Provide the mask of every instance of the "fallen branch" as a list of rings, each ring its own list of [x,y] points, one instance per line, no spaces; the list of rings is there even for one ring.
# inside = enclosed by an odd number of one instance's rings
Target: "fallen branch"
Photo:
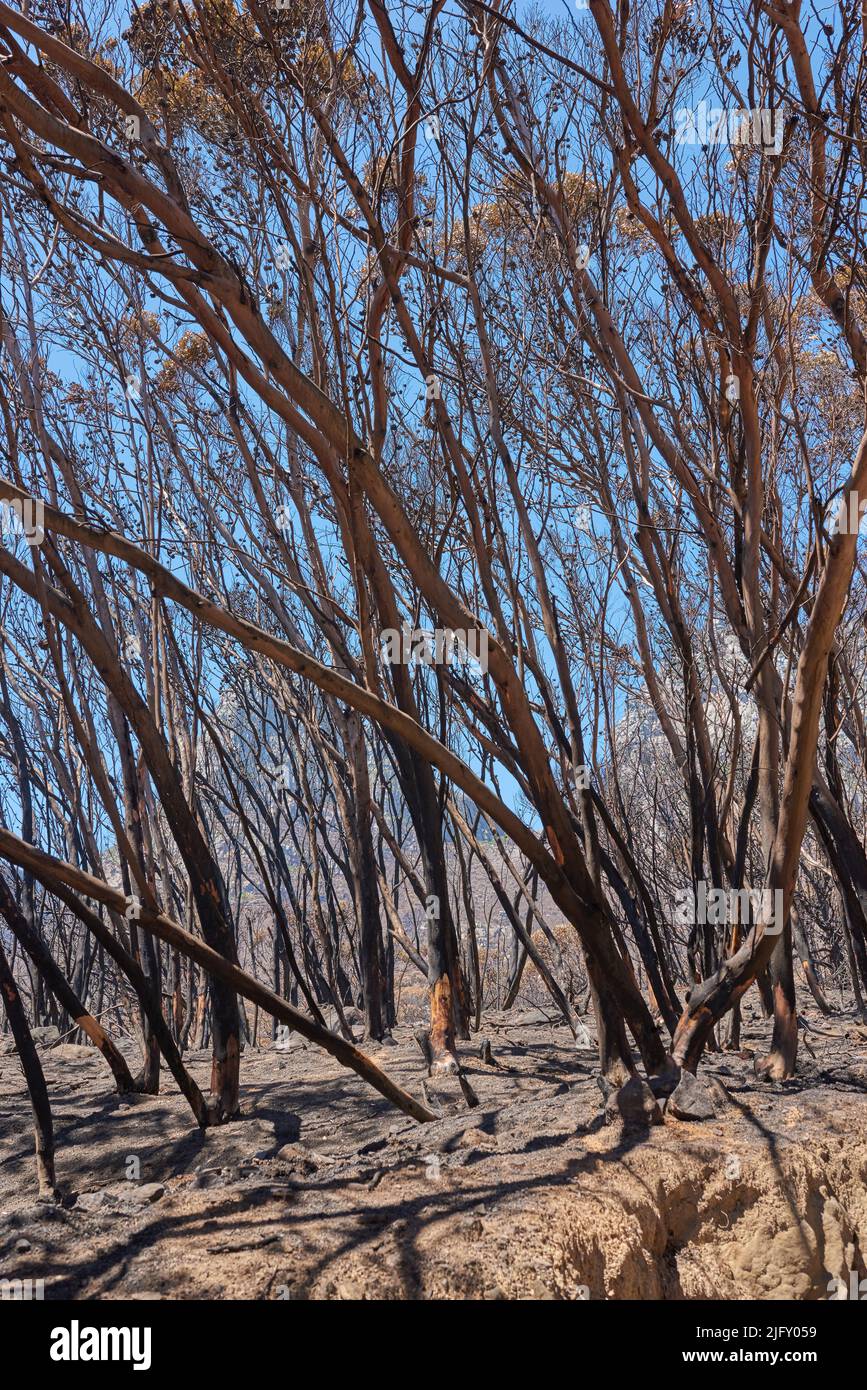
[[[140,903],[136,923],[155,936],[175,947],[213,976],[231,986],[240,994],[292,1029],[324,1049],[342,1065],[352,1070],[398,1108],[421,1122],[434,1121],[437,1117],[396,1084],[362,1052],[349,1042],[314,1022],[266,987],[166,916]],[[52,881],[56,881],[122,914],[129,905],[125,896],[94,876],[35,848],[4,829],[0,829],[0,855],[23,868],[29,868],[50,888]]]

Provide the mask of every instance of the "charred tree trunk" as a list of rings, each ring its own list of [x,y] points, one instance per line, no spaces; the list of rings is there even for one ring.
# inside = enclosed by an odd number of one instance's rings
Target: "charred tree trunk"
[[[185,1068],[170,1028],[163,1015],[159,998],[155,996],[149,983],[138,963],[113,936],[105,924],[72,890],[52,876],[39,873],[38,877],[48,891],[65,903],[75,915],[99,942],[129,981],[136,993],[141,1007],[158,1042],[166,1063],[180,1090],[188,1102],[198,1125],[205,1129],[212,1121],[212,1114],[197,1084]]]
[[[142,907],[141,926],[203,967],[206,973],[216,977],[236,994],[241,995],[319,1046],[361,1077],[401,1110],[422,1122],[439,1118],[402,1089],[353,1044],[311,1020],[198,938],[193,936],[164,914]],[[0,827],[0,855],[19,865],[30,869],[51,892],[67,902],[83,920],[94,916],[76,897],[79,892],[105,904],[115,912],[122,903],[121,894],[97,878],[26,844]]]
[[[790,917],[776,943],[768,966],[774,1005],[774,1022],[770,1053],[762,1059],[756,1059],[755,1074],[775,1080],[788,1079],[795,1074],[798,1044],[798,1030],[792,950],[792,927]]]
[[[354,798],[352,813],[354,834],[349,845],[355,889],[357,918],[359,925],[359,949],[362,992],[366,1036],[379,1040],[387,1030],[385,995],[385,964],[383,956],[383,936],[379,908],[377,869],[371,823],[371,798],[366,746],[360,716],[354,711],[348,711],[346,717],[347,733]]]
[[[225,916],[225,891],[222,879],[193,810],[187,802],[177,770],[151,712],[118,661],[117,656],[91,615],[88,603],[52,546],[45,542],[51,565],[63,584],[65,596],[45,582],[38,587],[29,571],[16,572],[30,590],[64,626],[75,634],[102,675],[109,690],[134,729],[187,872],[205,941],[229,961],[237,960],[236,945]],[[218,1122],[237,1113],[240,1060],[240,1020],[237,1000],[220,980],[212,981],[213,1052],[211,1084],[211,1102]]]
[[[824,568],[803,641],[793,693],[791,727],[779,819],[768,871],[767,887],[782,894],[784,925],[788,920],[813,785],[820,715],[829,657],[835,630],[846,604],[854,566],[857,535],[839,531],[829,540]],[[766,931],[768,923],[762,922],[759,929],[753,929],[737,953],[722,965],[717,974],[694,991],[677,1027],[672,1054],[678,1064],[694,1071],[712,1027],[743,994],[770,959],[777,938]],[[867,433],[862,437],[848,488],[857,495],[867,480]]]
[[[806,982],[817,1005],[823,1014],[829,1015],[834,1012],[825,998],[816,974],[805,926],[798,911],[793,907],[791,913],[794,949],[799,957]]]
[[[0,909],[11,930],[45,978],[48,987],[71,1018],[90,1039],[104,1057],[115,1079],[118,1093],[123,1094],[135,1090],[135,1084],[126,1062],[119,1050],[98,1021],[92,1017],[64,977],[47,948],[30,926],[21,912],[13,895],[4,878],[0,874]]]
[[[55,1173],[53,1124],[49,1099],[43,1071],[27,1020],[25,1009],[0,938],[0,985],[7,1016],[29,1092],[34,1121],[36,1170],[40,1197],[55,1199],[57,1194]]]

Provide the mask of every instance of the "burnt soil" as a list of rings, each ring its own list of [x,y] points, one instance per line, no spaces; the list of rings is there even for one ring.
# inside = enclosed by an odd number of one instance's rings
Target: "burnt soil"
[[[126,1299],[708,1298],[826,1299],[831,1279],[866,1274],[861,1244],[867,1240],[867,1031],[850,1011],[826,1018],[807,1008],[809,1050],[802,1044],[797,1078],[782,1084],[755,1079],[752,1055],[764,1048],[771,1026],[754,1011],[746,1013],[741,1052],[709,1053],[699,1073],[709,1080],[717,1114],[704,1122],[672,1119],[638,1133],[605,1123],[592,1046],[577,1048],[568,1030],[539,1011],[492,1014],[460,1053],[480,1104],[470,1109],[455,1079],[428,1080],[410,1027],[396,1028],[394,1042],[365,1049],[404,1087],[442,1110],[438,1122],[419,1126],[314,1047],[246,1049],[242,1059],[242,1119],[201,1134],[165,1072],[162,1096],[116,1096],[110,1073],[95,1049],[65,1044],[40,1050],[54,1109],[60,1203],[36,1201],[30,1107],[16,1055],[0,1055],[0,1279],[44,1279],[45,1298]],[[210,1059],[193,1052],[186,1061],[204,1090],[209,1082]],[[482,1039],[490,1041],[493,1065],[478,1055]]]

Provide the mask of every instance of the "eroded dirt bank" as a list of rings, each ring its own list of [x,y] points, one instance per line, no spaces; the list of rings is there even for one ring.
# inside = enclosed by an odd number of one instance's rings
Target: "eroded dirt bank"
[[[867,1275],[861,1248],[867,1237],[867,1039],[850,1015],[807,1019],[836,1037],[810,1032],[798,1080],[781,1085],[756,1081],[750,1054],[767,1035],[767,1024],[752,1015],[746,1021],[743,1054],[715,1054],[704,1070],[719,1081],[715,1116],[703,1122],[672,1120],[639,1136],[603,1123],[591,1048],[576,1050],[567,1031],[534,1014],[489,1016],[479,1037],[490,1040],[495,1065],[480,1061],[477,1042],[463,1051],[480,1106],[469,1111],[455,1082],[426,1083],[444,1118],[424,1127],[404,1119],[326,1056],[304,1047],[244,1053],[244,1119],[201,1136],[178,1096],[117,1098],[106,1068],[92,1049],[56,1047],[41,1053],[55,1110],[62,1205],[51,1209],[35,1203],[28,1107],[16,1056],[0,1056],[0,1278],[44,1279],[45,1297],[108,1298],[827,1298],[830,1279]],[[422,1060],[408,1028],[400,1028],[395,1043],[369,1050],[403,1084],[420,1095]],[[195,1054],[191,1067],[203,1086],[210,1070],[207,1057]]]

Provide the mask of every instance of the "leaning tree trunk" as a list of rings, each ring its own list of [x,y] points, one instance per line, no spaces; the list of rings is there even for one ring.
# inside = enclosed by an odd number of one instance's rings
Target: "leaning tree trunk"
[[[40,1197],[55,1198],[57,1194],[55,1173],[53,1125],[49,1097],[42,1068],[29,1026],[23,1004],[0,938],[0,985],[10,1026],[24,1074],[30,1097],[34,1121],[36,1167]]]
[[[814,775],[821,709],[829,656],[836,628],[845,608],[855,562],[857,535],[840,530],[828,541],[826,562],[807,627],[798,664],[793,696],[791,726],[778,824],[771,857],[766,887],[783,893],[784,924],[788,919],[805,830]],[[776,942],[763,920],[751,930],[739,951],[722,965],[716,975],[694,990],[679,1022],[671,1051],[675,1062],[694,1072],[712,1027],[743,994],[769,962]],[[867,432],[862,437],[847,492],[860,496],[867,485]]]
[[[113,936],[106,925],[80,898],[61,882],[41,873],[37,867],[36,875],[48,891],[63,901],[101,945],[129,981],[137,995],[143,1013],[158,1042],[168,1068],[188,1102],[198,1125],[203,1129],[213,1122],[213,1114],[197,1084],[184,1066],[178,1047],[162,1012],[161,1002],[138,963]]]
[[[400,1109],[414,1118],[426,1122],[435,1120],[437,1116],[397,1085],[368,1057],[350,1042],[313,1021],[198,938],[189,933],[164,914],[143,905],[140,920],[142,928],[181,952],[225,985],[319,1046],[358,1075]],[[83,920],[90,912],[77,898],[78,893],[101,902],[116,913],[123,905],[123,895],[100,879],[25,843],[0,826],[0,855],[21,867],[29,868],[52,893],[63,898]]]
[[[136,1087],[126,1062],[116,1045],[97,1020],[93,1018],[65,978],[45,945],[26,920],[4,878],[0,874],[0,909],[11,930],[44,978],[49,989],[74,1022],[87,1035],[104,1057],[113,1074],[119,1094],[132,1092]]]
[[[204,940],[231,963],[237,960],[237,948],[225,913],[225,890],[220,873],[192,808],[188,803],[175,765],[149,708],[122,667],[115,652],[93,618],[86,598],[54,550],[51,555],[51,567],[64,583],[65,595],[47,583],[36,583],[32,574],[6,553],[0,556],[4,570],[14,570],[15,580],[78,638],[135,732],[146,763],[187,872]],[[240,1017],[237,998],[219,977],[211,981],[213,1040],[211,1103],[217,1123],[237,1114],[239,1104],[240,1044]]]

